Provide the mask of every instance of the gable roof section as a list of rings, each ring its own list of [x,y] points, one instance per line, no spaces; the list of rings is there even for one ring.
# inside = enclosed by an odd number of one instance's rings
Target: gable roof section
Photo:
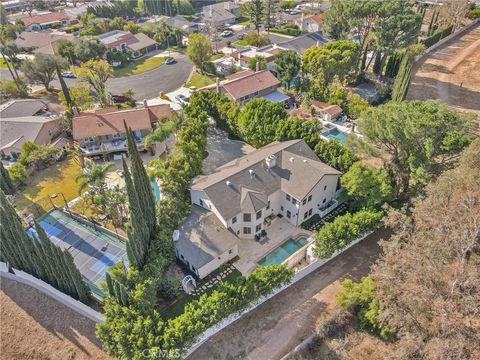
[[[321,162],[315,154],[303,140],[292,140],[284,142],[275,142],[220,167],[212,174],[195,178],[192,182],[192,190],[204,191],[224,219],[229,219],[241,212],[255,212],[266,206],[267,197],[277,191],[282,190],[299,200],[303,199],[325,175],[342,175],[339,171]],[[264,159],[270,155],[277,155],[276,165],[268,170]],[[253,176],[249,171],[253,170]]]
[[[15,100],[12,100],[0,106],[0,116],[2,119],[32,116],[41,110],[50,103],[49,101],[38,99],[19,99]]]
[[[64,20],[68,20],[71,18],[65,14],[58,12],[50,12],[52,13],[48,13],[37,15],[24,17],[21,19],[25,25],[26,26],[32,25],[35,24],[43,24],[60,21]]]
[[[87,112],[83,112],[72,119],[73,139],[77,140],[95,136],[113,135],[125,132],[124,125],[124,120],[132,130],[143,130],[152,128],[152,123],[163,117],[170,117],[172,113],[169,105],[165,104],[151,106],[145,108],[141,108],[118,111],[117,109],[100,109],[99,111]]]
[[[32,32],[24,31],[15,39],[15,43],[20,47],[29,49],[31,48],[35,48],[37,53],[53,54],[52,46],[56,51],[56,41],[60,39],[65,39],[71,41],[75,41],[78,39],[73,35],[71,34],[51,32]]]
[[[318,32],[306,34],[278,44],[278,46],[284,48],[288,50],[294,50],[300,54],[303,55],[307,49],[313,46],[320,46],[327,43],[332,41],[328,38],[323,36],[322,32]]]
[[[61,121],[57,118],[52,118],[40,116],[24,116],[26,117],[10,118],[0,118],[0,128],[1,132],[0,137],[0,148],[2,149],[10,147],[16,147],[20,148],[22,144],[28,141],[35,142],[43,127],[48,123]]]
[[[253,93],[267,89],[267,88],[280,85],[280,81],[268,70],[264,70],[227,82],[223,84],[224,89],[236,100],[237,100],[247,95],[253,94]]]
[[[129,38],[127,42],[127,46],[131,49],[135,51],[136,51],[152,46],[156,44],[156,41],[155,41],[146,35],[142,33],[138,33],[133,35],[133,37]]]

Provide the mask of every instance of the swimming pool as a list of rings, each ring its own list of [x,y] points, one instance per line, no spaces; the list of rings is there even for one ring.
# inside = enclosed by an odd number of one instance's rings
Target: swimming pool
[[[302,237],[295,240],[290,239],[275,249],[259,261],[258,264],[261,266],[265,266],[275,264],[280,264],[288,258],[304,245],[308,243],[308,238]]]
[[[161,194],[160,189],[156,181],[154,180],[151,181],[151,186],[153,190],[156,202],[159,202],[161,198]]]
[[[323,133],[323,135],[329,138],[334,139],[338,141],[342,144],[344,143],[348,136],[348,134],[337,129],[338,128],[334,128],[332,129],[327,131]]]

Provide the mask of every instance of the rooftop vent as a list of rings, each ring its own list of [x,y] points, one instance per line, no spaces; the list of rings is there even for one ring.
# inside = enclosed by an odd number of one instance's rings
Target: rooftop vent
[[[233,185],[232,182],[231,182],[227,180],[226,183],[226,185],[231,187]]]
[[[303,162],[306,163],[308,162],[307,159],[303,159]]]
[[[250,170],[248,171],[251,177],[253,177],[255,173],[252,169],[248,169]]]
[[[293,158],[295,157],[291,157],[290,156],[289,161],[293,163],[295,159]]]
[[[266,164],[268,169],[270,169],[276,166],[276,162],[277,156],[275,155],[269,155],[269,156],[265,158]]]

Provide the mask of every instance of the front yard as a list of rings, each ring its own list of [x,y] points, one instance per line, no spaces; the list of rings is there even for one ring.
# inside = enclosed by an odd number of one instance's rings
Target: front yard
[[[52,205],[49,199],[50,195],[63,193],[67,201],[77,198],[79,185],[76,183],[75,178],[81,169],[80,165],[76,157],[69,157],[68,159],[57,163],[45,169],[34,172],[27,180],[27,184],[17,197],[15,203],[17,211],[23,210],[31,206],[35,203],[46,212],[51,209]],[[55,205],[62,206],[63,202],[62,196],[58,195],[55,199],[51,199]]]
[[[114,68],[113,72],[115,77],[122,77],[126,76],[139,74],[153,69],[162,65],[165,61],[165,57],[145,57],[145,58],[135,61],[130,62],[122,66],[123,67]]]
[[[189,87],[194,86],[197,88],[201,88],[211,84],[215,83],[215,80],[213,76],[203,75],[199,73],[195,72],[194,72],[192,76],[188,82],[186,83],[185,87]]]

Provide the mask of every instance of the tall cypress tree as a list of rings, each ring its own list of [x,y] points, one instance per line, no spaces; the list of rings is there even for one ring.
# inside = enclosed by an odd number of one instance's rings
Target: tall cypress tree
[[[1,190],[3,190],[5,194],[11,195],[15,192],[15,188],[9,174],[8,170],[5,169],[2,162],[0,162],[0,186]]]
[[[73,104],[73,102],[71,98],[69,90],[62,75],[59,67],[57,63],[56,68],[57,76],[59,80],[63,94],[64,94],[65,100],[68,105],[70,107],[70,111]]]
[[[133,133],[124,122],[127,138],[128,154],[130,159],[132,179],[135,190],[138,195],[141,210],[151,235],[153,233],[156,223],[155,200],[152,188],[142,160],[138,151]]]

